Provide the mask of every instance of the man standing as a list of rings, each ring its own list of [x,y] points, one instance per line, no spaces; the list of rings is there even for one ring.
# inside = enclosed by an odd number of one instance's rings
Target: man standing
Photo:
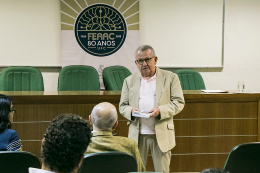
[[[185,103],[179,79],[177,75],[171,72],[159,69],[156,65],[158,58],[156,57],[154,49],[148,45],[144,45],[139,47],[138,47],[135,53],[135,63],[140,72],[132,75],[126,78],[123,85],[119,106],[119,110],[122,115],[129,120],[129,124],[130,124],[128,137],[136,141],[144,164],[146,166],[149,149],[151,149],[152,156],[155,169],[156,172],[169,172],[169,168],[171,156],[171,149],[175,147],[175,134],[173,120],[173,116],[179,113],[183,108]],[[132,116],[132,112],[142,110],[147,111],[151,114],[149,118],[139,118]]]
[[[90,124],[93,125],[93,134],[91,139],[92,141],[89,146],[85,154],[86,154],[109,151],[119,151],[124,152],[130,154],[136,159],[138,172],[142,172],[146,171],[144,166],[138,150],[138,147],[134,140],[125,137],[115,136],[112,135],[112,131],[117,127],[118,123],[117,119],[118,119],[117,111],[116,110],[115,106],[110,103],[106,102],[104,102],[99,104],[94,107],[90,116],[89,117]]]

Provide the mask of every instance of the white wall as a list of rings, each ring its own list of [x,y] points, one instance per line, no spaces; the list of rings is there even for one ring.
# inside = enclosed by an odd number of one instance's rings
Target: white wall
[[[60,37],[60,32],[61,28],[60,23],[60,5],[59,0],[0,0],[0,45],[1,49],[0,54],[0,62],[2,66],[19,65],[26,66],[61,66]]]
[[[140,32],[141,44],[148,44],[153,46],[160,60],[157,65],[162,68],[168,68],[213,67],[222,67],[222,32],[223,10],[223,0],[144,0],[140,0],[139,7],[140,5]],[[153,13],[156,11],[160,11],[160,13]]]
[[[219,72],[215,72],[214,70],[210,71],[201,72],[205,82],[207,89],[236,89],[238,80],[242,80],[245,81],[245,86],[247,90],[256,91],[260,91],[260,0],[226,0],[225,30],[225,34],[224,61],[224,66],[223,70]]]
[[[246,89],[253,91],[260,91],[260,20],[260,0],[226,0],[225,36],[224,68],[194,69],[201,73],[204,79],[207,89],[236,89],[238,80],[245,80]],[[22,39],[15,40],[16,44],[23,45],[22,55],[14,48],[12,48],[12,39],[6,39],[7,35],[13,35],[13,29],[6,25],[7,17],[13,23],[17,22],[16,19],[20,19],[17,31],[27,28],[30,23],[28,17],[27,19],[19,18],[22,12],[21,9],[17,10],[13,10],[19,6],[20,8],[24,5],[32,7],[34,3],[36,8],[32,15],[42,15],[36,11],[40,8],[41,11],[48,11],[51,5],[54,5],[58,11],[57,4],[58,0],[8,0],[0,0],[0,8],[5,7],[5,12],[1,12],[0,19],[1,26],[0,29],[0,45],[1,49],[0,57],[0,67],[6,66],[6,64],[1,64],[4,58],[9,58],[15,55],[19,56],[20,55],[21,59],[30,57],[31,59],[32,48],[38,49],[38,54],[41,55],[49,52],[54,52],[53,57],[58,65],[61,61],[60,52],[60,45],[55,45],[50,48],[47,44],[43,45],[39,48],[30,40],[35,40],[35,35],[28,34]],[[44,83],[46,91],[56,91],[57,89],[58,73],[61,68],[53,67],[43,67],[39,69],[43,72]],[[59,11],[52,13],[54,20],[60,17]],[[50,21],[51,25],[56,29],[60,25],[59,20],[57,26],[54,21]],[[53,35],[53,30],[47,30],[56,39],[60,35],[56,33]],[[46,23],[42,24],[42,28],[46,27],[49,28],[47,21]],[[44,16],[49,19],[49,14]],[[32,29],[36,26],[32,26],[30,28]],[[43,62],[42,66],[46,66]],[[5,25],[2,25],[4,20]],[[174,71],[176,69],[170,69]]]

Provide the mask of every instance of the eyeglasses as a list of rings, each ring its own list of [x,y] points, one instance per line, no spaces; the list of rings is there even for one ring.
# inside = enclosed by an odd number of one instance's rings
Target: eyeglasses
[[[16,113],[16,109],[15,108],[11,108],[11,112],[12,112]]]
[[[146,64],[149,64],[154,57],[150,57],[152,58],[148,58],[140,60],[138,60],[134,61],[140,65],[142,65],[144,62],[145,60]]]

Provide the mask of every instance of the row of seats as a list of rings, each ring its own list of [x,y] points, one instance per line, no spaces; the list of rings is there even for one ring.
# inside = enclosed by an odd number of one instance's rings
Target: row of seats
[[[0,76],[0,91],[44,91],[44,87],[43,80],[41,72],[37,69],[32,67],[20,66],[13,67],[8,67],[3,69]],[[80,65],[73,65],[62,68],[59,74],[58,85],[58,91],[95,91],[100,90],[99,75],[95,68],[90,66]],[[125,67],[121,66],[111,66],[105,68],[102,73],[105,89],[109,91],[114,90],[122,90],[123,80],[132,73]],[[174,72],[180,77],[181,86],[183,90],[197,90],[206,89],[202,76],[198,72],[191,70],[178,70]]]
[[[43,78],[41,72],[37,69],[32,67],[22,66],[17,66],[13,67],[8,67],[3,69],[0,76],[0,90],[5,91],[44,91]],[[80,65],[73,65],[71,66],[67,66],[61,69],[59,74],[58,85],[58,91],[91,91],[100,90],[99,77],[98,73],[95,68],[90,66]],[[106,90],[121,90],[123,83],[124,79],[132,74],[128,69],[122,66],[112,66],[106,67],[103,71],[103,80]]]
[[[130,154],[117,151],[110,151],[108,152],[103,152],[87,154],[84,156],[84,160],[78,173],[104,173],[111,172],[115,173],[130,172],[137,172],[137,164],[135,158]],[[28,173],[28,168],[31,167],[40,169],[41,167],[39,159],[35,156],[29,152],[23,151],[0,151],[0,171],[6,173]]]
[[[98,172],[100,173],[110,172],[116,173],[123,172],[135,172],[137,167],[136,161],[133,156],[129,155],[130,154],[115,151],[95,153],[85,155],[81,168],[79,172],[82,173],[88,172],[89,173],[94,173]],[[224,170],[233,173],[255,173],[260,172],[260,142],[255,142],[253,143],[247,143],[238,145],[232,149],[228,157],[224,166]],[[40,168],[40,163],[38,159],[33,155],[31,153],[19,151],[5,151],[0,153],[0,168],[1,172],[16,173],[27,173],[29,167]]]

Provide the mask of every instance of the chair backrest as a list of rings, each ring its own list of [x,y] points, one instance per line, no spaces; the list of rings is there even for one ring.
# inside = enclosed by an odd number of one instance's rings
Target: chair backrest
[[[58,91],[95,91],[100,90],[99,77],[98,73],[95,68],[91,67],[92,66],[77,65],[73,65],[71,66],[67,66],[61,69],[60,73],[59,74],[58,87]]]
[[[11,66],[13,67],[8,67],[3,69],[1,73],[0,80],[1,86],[1,90],[6,91],[44,91],[43,77],[42,76],[41,72],[37,69],[33,67],[23,66]]]
[[[106,67],[103,71],[102,75],[103,77],[103,82],[106,90],[122,90],[122,86],[125,78],[131,75],[132,74],[126,67],[122,66],[109,66],[111,67]]]
[[[253,143],[247,143],[238,145],[232,149],[226,161],[224,168],[225,171],[229,171],[231,173],[259,173],[260,171],[260,142],[257,142]]]
[[[123,152],[115,151],[112,151],[108,152],[102,152],[89,154],[85,155],[82,165],[80,169],[79,173],[105,173],[109,172],[114,173],[135,172],[137,171],[137,164],[135,159],[133,156]]]
[[[39,159],[32,154],[28,152],[22,151],[0,151],[0,172],[3,173],[28,173],[28,168],[30,167],[39,168],[41,167]]]
[[[202,77],[198,72],[191,70],[185,69],[181,69],[183,70],[178,70],[174,72],[178,75],[178,76],[180,80],[181,86],[183,90],[199,90],[206,89],[203,78]]]

